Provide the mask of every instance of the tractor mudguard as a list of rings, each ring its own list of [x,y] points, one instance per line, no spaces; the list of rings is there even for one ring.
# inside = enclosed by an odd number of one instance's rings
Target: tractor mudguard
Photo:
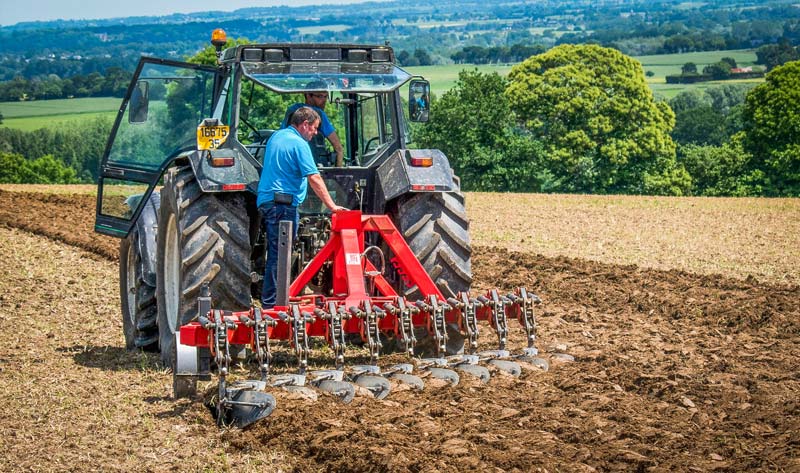
[[[139,234],[138,242],[141,259],[143,280],[153,288],[156,284],[156,240],[158,225],[158,217],[160,205],[160,193],[156,192],[152,192],[146,204],[143,208],[135,224],[137,230]]]
[[[256,193],[260,177],[261,165],[237,144],[230,147],[208,150],[197,151],[190,154],[189,159],[192,168],[202,192],[220,192],[248,190],[252,193]],[[211,161],[215,159],[221,159],[233,164],[222,166],[214,166]]]
[[[378,167],[376,172],[380,189],[383,193],[383,201],[387,202],[401,195],[411,192],[451,192],[459,190],[447,157],[439,150],[432,149],[406,150],[397,151]],[[429,161],[431,165],[426,165]]]

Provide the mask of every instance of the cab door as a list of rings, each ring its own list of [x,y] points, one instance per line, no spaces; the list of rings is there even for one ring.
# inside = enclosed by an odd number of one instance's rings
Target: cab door
[[[153,58],[141,58],[121,105],[102,157],[97,198],[95,231],[122,239],[127,236],[160,179],[163,172],[177,158],[196,151],[197,127],[201,120],[212,116],[215,93],[218,83],[218,70],[212,67]]]

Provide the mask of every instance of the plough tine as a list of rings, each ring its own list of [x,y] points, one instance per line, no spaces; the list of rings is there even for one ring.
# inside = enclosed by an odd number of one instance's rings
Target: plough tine
[[[326,334],[326,338],[334,353],[336,370],[342,370],[344,367],[344,359],[345,341],[343,325],[343,320],[349,319],[349,314],[342,310],[333,302],[328,302],[327,307],[327,311],[320,309],[315,309],[315,315],[321,319],[328,321],[328,328]]]
[[[461,313],[461,317],[459,323],[461,330],[467,334],[468,347],[467,350],[469,354],[474,354],[478,346],[478,324],[476,308],[480,306],[480,302],[470,297],[468,292],[460,292],[457,298],[450,298],[448,301],[452,307],[460,309]]]
[[[413,356],[416,343],[416,339],[414,332],[412,317],[412,313],[413,309],[407,306],[403,297],[397,297],[396,304],[390,303],[385,304],[384,308],[387,312],[396,316],[395,336],[399,338],[403,342],[405,351],[409,356]]]
[[[489,293],[489,298],[484,297],[478,298],[484,306],[488,306],[491,310],[490,315],[490,320],[498,336],[499,350],[505,350],[508,336],[508,331],[506,313],[506,304],[511,301],[499,295],[497,290],[491,290]]]
[[[506,297],[514,304],[514,313],[525,331],[527,338],[527,347],[523,349],[521,354],[514,357],[521,361],[528,363],[542,370],[549,371],[549,362],[545,359],[538,356],[539,352],[535,345],[536,339],[536,332],[537,326],[535,316],[534,307],[542,302],[536,294],[528,293],[525,288],[521,287],[516,290],[514,294],[510,294]]]
[[[258,362],[259,369],[261,376],[261,381],[266,382],[268,377],[271,358],[268,331],[268,327],[273,327],[278,323],[270,317],[264,317],[260,308],[253,308],[251,311],[252,318],[244,315],[238,317],[244,325],[253,329],[253,337],[252,348]]]
[[[314,318],[307,312],[301,312],[298,304],[291,304],[291,310],[292,314],[290,319],[292,336],[292,343],[298,358],[298,369],[300,374],[305,374],[308,365],[309,345],[308,347],[307,323]]]
[[[438,357],[442,356],[446,353],[446,349],[448,337],[445,316],[445,310],[449,309],[448,305],[439,303],[436,295],[430,295],[429,299],[429,303],[422,301],[416,301],[415,304],[419,310],[428,314],[428,333],[434,338],[434,356]]]

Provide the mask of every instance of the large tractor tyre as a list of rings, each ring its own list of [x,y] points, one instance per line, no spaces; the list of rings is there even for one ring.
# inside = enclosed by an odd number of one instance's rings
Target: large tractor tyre
[[[204,193],[200,188],[190,166],[171,168],[165,175],[161,196],[159,227],[157,242],[157,269],[159,346],[164,363],[171,366],[176,330],[197,316],[197,300],[204,285],[209,285],[213,307],[228,310],[246,310],[251,304],[250,291],[251,242],[249,235],[249,221],[244,195],[237,193]]]
[[[469,224],[465,209],[463,195],[459,193],[416,193],[400,197],[392,214],[392,217],[408,244],[431,278],[438,286],[445,297],[455,297],[458,292],[469,290],[472,281]],[[420,298],[416,288],[411,288],[405,295],[411,298]]]
[[[120,289],[120,302],[122,311],[123,331],[125,339],[126,349],[133,350],[138,348],[149,351],[155,351],[158,347],[157,310],[156,301],[156,288],[146,282],[143,275],[142,258],[139,242],[139,232],[135,227],[126,238],[121,240],[120,247],[119,283]]]
[[[466,213],[464,196],[459,192],[451,193],[418,193],[406,195],[399,198],[391,212],[392,217],[410,247],[427,272],[445,297],[455,297],[458,292],[469,290],[472,280],[469,223]],[[464,338],[455,325],[448,327],[448,336],[447,351],[449,355],[463,353]],[[421,296],[417,288],[408,288],[405,294],[410,299],[419,299]],[[417,345],[418,350],[426,353],[431,349],[426,340]],[[421,338],[428,334],[421,333]]]

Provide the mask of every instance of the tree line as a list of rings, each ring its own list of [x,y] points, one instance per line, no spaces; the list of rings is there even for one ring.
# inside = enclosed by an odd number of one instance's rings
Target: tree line
[[[515,63],[519,62],[531,56],[542,53],[548,48],[541,44],[528,45],[519,43],[511,46],[496,46],[490,47],[472,46],[468,46],[449,56],[456,64],[484,64]]]
[[[63,79],[55,75],[26,79],[19,76],[9,81],[0,82],[0,102],[32,100],[57,99],[80,97],[123,97],[133,74],[115,66],[105,71],[104,75],[96,72],[86,75],[78,75]]]
[[[29,132],[0,126],[0,183],[37,183],[50,184],[93,183],[97,181],[100,161],[112,126],[111,119],[99,117],[84,123],[79,127],[64,127],[53,129],[45,128]]]
[[[618,51],[593,45],[563,45],[526,60],[513,68],[508,78],[469,70],[461,73],[455,87],[433,102],[429,124],[416,130],[417,145],[441,149],[448,156],[465,190],[484,191],[649,194],[667,195],[800,196],[800,146],[796,139],[800,121],[794,112],[800,104],[800,61],[786,63],[767,74],[765,83],[753,87],[725,86],[705,92],[686,92],[668,103],[655,100],[646,83],[641,65]]]
[[[463,70],[454,88],[432,103],[430,122],[413,130],[417,147],[439,148],[448,156],[466,191],[491,191],[733,196],[800,196],[800,146],[796,138],[800,125],[796,111],[800,105],[800,60],[775,67],[760,85],[725,84],[702,91],[685,91],[668,102],[656,101],[646,82],[641,64],[618,51],[594,45],[563,45],[531,57],[515,66],[508,77]],[[101,118],[82,127],[26,132],[0,127],[0,150],[4,164],[0,182],[75,182],[94,182],[111,125],[110,120]]]

